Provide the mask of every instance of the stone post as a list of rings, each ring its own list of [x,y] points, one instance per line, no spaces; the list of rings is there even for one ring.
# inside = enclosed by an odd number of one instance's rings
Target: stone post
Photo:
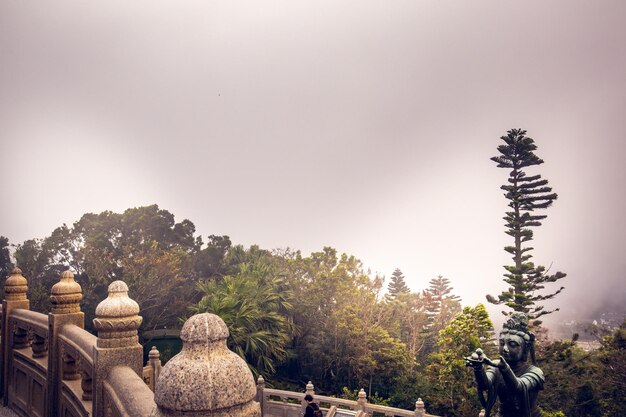
[[[155,395],[156,408],[151,417],[261,417],[261,408],[255,400],[256,388],[253,376],[245,361],[227,348],[226,341],[229,334],[226,326],[222,319],[213,314],[205,313],[192,316],[183,326],[180,336],[183,342],[182,351],[166,363],[156,384]]]
[[[4,381],[8,381],[9,375],[8,363],[12,340],[9,320],[11,311],[15,309],[29,309],[29,301],[26,296],[28,288],[26,278],[22,276],[22,271],[18,268],[14,268],[5,283],[5,297],[2,304],[3,308],[1,338],[2,352],[0,358],[0,375],[2,387],[3,401],[5,407],[8,403],[8,384]]]
[[[265,383],[264,379],[262,375],[260,375],[257,380],[256,400],[260,405],[262,412],[264,411],[264,394],[263,392],[265,387]]]
[[[315,392],[313,383],[310,381],[306,384],[305,395],[310,395],[314,397]],[[307,402],[306,402],[303,397],[301,404],[301,411],[303,415],[305,411],[307,406]]]
[[[62,326],[72,324],[84,329],[84,314],[80,309],[80,302],[82,298],[82,288],[74,279],[73,273],[68,270],[61,274],[57,283],[52,286],[50,295],[51,311],[48,315],[49,332],[48,337],[48,367],[47,380],[48,388],[47,405],[50,417],[55,417],[59,415],[58,404],[60,382],[64,375],[65,367],[65,379],[77,379],[81,376],[76,371],[70,375],[68,371],[72,368],[73,363],[63,363],[58,343],[58,336]]]
[[[156,347],[157,346],[153,346],[150,351],[148,356],[149,360],[148,361],[148,365],[150,368],[150,387],[152,391],[154,391],[156,383],[161,371],[162,367],[160,357],[160,353]]]
[[[363,388],[361,388],[358,394],[357,407],[357,409],[366,412],[367,402],[366,394]]]
[[[423,417],[425,414],[425,407],[424,403],[421,398],[418,398],[418,399],[415,404],[415,416],[418,417]]]
[[[98,336],[95,350],[93,383],[93,417],[103,417],[104,411],[103,384],[112,368],[116,366],[128,366],[143,380],[143,348],[138,342],[138,335],[137,331],[143,319],[138,315],[139,307],[137,303],[128,297],[128,286],[122,281],[117,280],[111,283],[108,288],[108,297],[96,307],[94,323]]]

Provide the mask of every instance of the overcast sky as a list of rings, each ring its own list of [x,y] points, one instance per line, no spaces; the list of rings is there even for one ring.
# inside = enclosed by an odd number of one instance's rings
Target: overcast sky
[[[4,174],[1,181],[0,232],[14,243],[47,235],[63,223],[71,224],[85,213],[155,204],[174,213],[178,221],[189,218],[203,236],[227,233],[236,244],[299,248],[306,254],[328,245],[360,258],[368,269],[389,276],[397,266],[403,271],[412,290],[422,290],[437,274],[449,278],[466,305],[484,302],[484,294],[504,291],[503,266],[511,261],[502,246],[510,244],[502,219],[507,204],[499,188],[508,174],[490,161],[508,128],[524,128],[536,142],[545,164],[529,172],[543,175],[559,195],[533,242],[535,261],[568,273],[559,302],[565,315],[601,305],[626,303],[626,259],[623,241],[626,235],[625,146],[626,118],[626,1],[611,1],[285,1],[64,1],[46,2],[3,0],[0,4],[0,149]]]

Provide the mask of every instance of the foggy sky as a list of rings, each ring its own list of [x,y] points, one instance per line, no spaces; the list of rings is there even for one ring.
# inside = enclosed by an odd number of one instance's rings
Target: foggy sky
[[[154,204],[193,221],[201,235],[228,234],[236,244],[299,248],[305,255],[326,245],[359,257],[370,270],[389,276],[398,266],[413,290],[422,290],[437,274],[449,278],[466,306],[484,302],[485,293],[497,294],[505,289],[502,265],[510,263],[502,218],[507,204],[499,188],[508,174],[490,161],[508,128],[524,128],[536,141],[545,164],[528,172],[546,177],[559,196],[542,227],[535,230],[534,261],[568,273],[559,301],[563,316],[626,301],[624,238],[626,230],[625,156],[626,62],[626,3],[622,1],[393,1],[185,1],[41,2],[6,0],[0,3],[0,149],[4,170],[1,188],[0,233],[15,243],[46,236],[63,223],[71,224],[83,214]]]

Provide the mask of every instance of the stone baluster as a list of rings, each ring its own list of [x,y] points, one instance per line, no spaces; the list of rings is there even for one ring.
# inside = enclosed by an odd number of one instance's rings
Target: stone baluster
[[[418,398],[418,399],[415,404],[415,416],[418,417],[423,417],[425,414],[425,407],[424,403],[421,398]]]
[[[358,394],[357,407],[357,409],[362,411],[366,411],[367,405],[367,401],[366,394],[363,388],[361,388]]]
[[[260,375],[257,380],[256,400],[260,405],[261,410],[264,411],[264,395],[265,383],[264,379],[262,375]]]
[[[95,313],[96,317],[93,321],[97,334],[94,363],[94,372],[92,376],[94,381],[93,402],[93,417],[104,417],[104,407],[103,384],[112,368],[116,366],[126,366],[131,368],[139,377],[143,378],[143,348],[138,342],[138,329],[142,321],[142,317],[138,315],[140,310],[138,304],[128,296],[128,286],[122,281],[117,280],[111,283],[108,288],[108,297],[97,305]]]
[[[82,371],[81,388],[83,392],[82,395],[82,399],[86,401],[91,401],[93,398],[93,382],[91,374],[85,370]]]
[[[163,368],[155,388],[155,400],[157,407],[151,417],[261,417],[260,404],[254,401],[256,390],[253,376],[245,361],[227,348],[226,341],[229,334],[226,326],[222,319],[212,314],[205,313],[191,316],[183,326],[180,336],[183,342],[182,351],[171,359]]]
[[[58,341],[61,328],[66,325],[75,325],[84,329],[84,314],[80,309],[80,302],[82,298],[82,288],[74,279],[73,273],[68,270],[60,274],[59,281],[52,286],[50,295],[51,311],[48,315],[49,330],[48,335],[48,372],[47,376],[48,392],[48,409],[50,417],[60,415],[59,402],[55,400],[60,396],[59,389],[61,379],[72,380],[80,379],[80,374],[76,362],[77,358],[73,358],[62,352]]]
[[[33,355],[32,353],[33,358],[41,358],[45,357],[48,353],[47,348],[48,350],[46,339],[36,334],[35,333],[32,342],[32,347]]]
[[[8,384],[3,381],[8,381],[10,373],[9,372],[8,362],[10,351],[13,347],[13,329],[10,328],[9,321],[11,315],[11,311],[15,309],[29,309],[30,305],[26,295],[28,288],[28,283],[26,278],[22,275],[22,271],[18,268],[14,268],[5,282],[5,297],[2,304],[3,308],[1,331],[2,351],[0,357],[0,377],[1,391],[3,394],[3,405],[8,405]]]
[[[149,386],[152,391],[154,391],[156,382],[160,374],[162,367],[160,357],[160,353],[156,347],[157,346],[152,346],[152,347],[148,355],[149,359],[147,365],[150,369],[150,377],[149,375],[150,382]]]

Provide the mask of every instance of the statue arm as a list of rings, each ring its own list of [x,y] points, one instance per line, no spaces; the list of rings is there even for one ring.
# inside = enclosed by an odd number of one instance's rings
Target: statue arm
[[[502,359],[501,362],[500,372],[502,373],[503,379],[508,389],[514,390],[516,392],[530,392],[530,391],[543,389],[544,376],[543,375],[542,370],[534,366],[518,378],[508,364]]]
[[[495,374],[489,369],[487,373],[482,366],[480,368],[476,367],[473,368],[475,377],[479,391],[483,391],[488,390],[493,383],[494,378]]]

